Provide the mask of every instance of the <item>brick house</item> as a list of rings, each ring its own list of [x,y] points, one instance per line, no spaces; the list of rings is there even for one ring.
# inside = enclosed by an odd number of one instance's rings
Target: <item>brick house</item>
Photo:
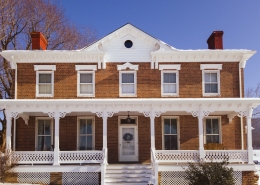
[[[200,159],[207,161],[221,161],[228,157],[231,166],[235,171],[234,176],[238,184],[245,184],[252,180],[255,167],[253,162],[251,120],[252,108],[260,104],[260,99],[251,99],[243,98],[244,86],[243,73],[247,60],[256,52],[249,50],[224,50],[222,41],[223,31],[214,31],[207,40],[208,49],[202,50],[179,50],[151,36],[130,24],[127,24],[89,46],[79,50],[53,51],[45,50],[47,42],[42,34],[37,32],[32,33],[32,51],[2,51],[0,54],[10,62],[10,66],[15,72],[15,100],[0,100],[0,108],[5,108],[7,119],[7,145],[6,152],[12,151],[12,158],[18,165],[14,170],[17,182],[39,182],[47,184],[152,184],[185,184],[185,174],[184,170],[188,162],[196,162]],[[222,148],[213,151],[212,144]]]

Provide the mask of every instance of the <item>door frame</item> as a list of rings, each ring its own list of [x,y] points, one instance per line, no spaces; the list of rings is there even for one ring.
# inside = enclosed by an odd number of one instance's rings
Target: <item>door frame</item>
[[[132,116],[130,117],[136,119],[136,124],[125,124],[121,125],[120,123],[122,122],[119,120],[124,119],[125,119],[128,117],[126,116],[118,116],[118,161],[121,162],[135,162],[139,161],[139,148],[138,131],[138,116]],[[134,157],[129,159],[130,160],[124,159],[123,160],[121,154],[122,148],[122,128],[134,128],[135,130],[135,155]],[[136,159],[133,159],[134,158]]]

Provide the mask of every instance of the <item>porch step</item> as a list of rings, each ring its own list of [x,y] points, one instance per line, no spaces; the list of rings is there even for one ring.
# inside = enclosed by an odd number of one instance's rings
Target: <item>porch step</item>
[[[118,185],[147,185],[151,178],[152,170],[150,165],[132,164],[117,164],[111,165],[112,164],[108,165],[106,171],[105,180],[106,184],[111,185],[113,184]]]

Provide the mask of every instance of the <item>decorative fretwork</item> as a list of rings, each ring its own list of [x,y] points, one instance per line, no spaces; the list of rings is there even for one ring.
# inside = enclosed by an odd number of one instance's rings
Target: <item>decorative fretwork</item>
[[[102,163],[104,158],[104,152],[102,151],[60,151],[59,154],[59,159],[60,163]]]
[[[193,111],[189,112],[191,113],[193,117],[198,117],[199,113],[198,111]]]
[[[239,111],[239,116],[242,117],[247,116],[247,111]]]
[[[205,117],[209,116],[210,112],[211,111],[203,111],[203,116]]]
[[[18,114],[20,113],[16,112],[11,112],[11,117],[15,119],[18,119],[19,118]]]
[[[55,111],[51,112],[45,112],[43,113],[47,113],[50,118],[56,118],[54,117],[63,118],[65,117],[68,112],[69,114],[69,112]]]
[[[62,174],[62,184],[65,185],[99,185],[99,173],[97,172],[65,172],[63,173]]]
[[[138,113],[143,113],[145,117],[160,117],[162,113],[165,113],[165,111],[155,111],[151,110],[153,111],[141,111]]]
[[[205,150],[205,161],[208,162],[212,161],[215,162],[222,162],[223,160],[227,160],[229,162],[247,162],[248,160],[248,152],[244,150]]]
[[[164,171],[160,173],[162,174],[161,175],[160,184],[163,185],[187,185],[189,184],[188,180],[186,180],[187,175],[186,172],[182,171]],[[234,179],[235,183],[235,185],[242,185],[242,172],[240,171],[234,171],[233,174]]]
[[[115,112],[111,111],[106,111],[108,112],[104,111],[105,112],[100,111],[102,112],[96,112],[97,117],[103,117],[104,116],[108,117],[112,117]]]
[[[12,160],[14,163],[21,164],[52,164],[54,160],[54,155],[52,151],[14,151],[16,152],[12,152]]]
[[[156,150],[155,153],[156,160],[159,162],[195,162],[199,161],[199,151],[195,150],[177,150],[173,151],[167,150]]]
[[[22,173],[18,173],[17,177],[17,181],[20,183],[24,183],[37,184],[50,184],[50,173],[46,172],[20,172]]]

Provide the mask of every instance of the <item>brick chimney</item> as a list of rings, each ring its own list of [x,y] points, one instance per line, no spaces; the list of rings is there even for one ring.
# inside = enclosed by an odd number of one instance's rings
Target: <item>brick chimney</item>
[[[207,41],[208,45],[208,49],[223,49],[223,41],[222,37],[224,33],[223,31],[213,31],[211,35],[210,36]]]
[[[47,46],[47,41],[43,34],[40,32],[31,32],[30,35],[31,35],[32,45],[32,50],[46,50]]]

